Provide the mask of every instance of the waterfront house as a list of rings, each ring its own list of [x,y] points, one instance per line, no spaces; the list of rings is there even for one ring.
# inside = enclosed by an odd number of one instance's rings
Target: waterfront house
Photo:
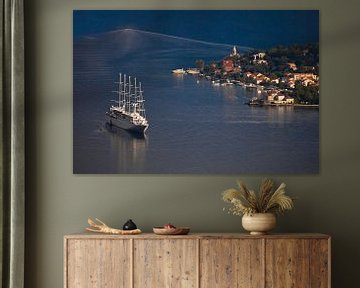
[[[319,77],[318,75],[311,73],[293,73],[293,77],[295,81],[299,80],[302,81],[307,79],[309,80],[318,81]]]
[[[232,72],[234,69],[234,61],[231,59],[227,58],[222,61],[222,67],[225,72]]]
[[[294,103],[294,98],[288,96],[282,95],[277,94],[279,95],[269,94],[271,95],[268,95],[265,103],[271,105],[271,104],[280,105],[293,105]]]
[[[268,65],[268,61],[263,59],[259,59],[251,61],[254,63],[252,64],[264,65]]]
[[[269,82],[273,83],[278,84],[280,83],[280,79],[278,78],[274,78],[276,79],[273,79]]]
[[[270,78],[261,73],[256,73],[248,72],[244,72],[245,76],[254,80],[255,80],[256,84],[259,84],[263,82],[270,82]]]

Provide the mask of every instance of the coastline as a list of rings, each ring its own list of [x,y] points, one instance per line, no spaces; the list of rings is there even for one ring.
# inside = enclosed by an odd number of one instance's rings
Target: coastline
[[[210,80],[214,86],[222,86],[236,85],[241,87],[245,89],[256,89],[259,91],[267,92],[268,91],[274,91],[277,93],[284,93],[288,92],[288,89],[281,89],[277,87],[266,87],[259,84],[247,83],[237,80],[226,78],[220,79],[216,79],[199,71],[196,73],[191,73],[187,72],[190,70],[194,71],[197,68],[190,68],[186,69],[180,68],[176,68],[178,69],[172,70],[173,75],[188,75],[207,80]],[[249,102],[243,103],[252,106],[259,106],[264,107],[262,106],[275,107],[281,107],[288,106],[286,107],[306,108],[319,109],[320,105],[318,104],[289,103],[263,103],[265,102],[258,103],[254,103],[252,98]],[[173,72],[175,71],[181,71],[181,73]],[[255,99],[257,101],[261,99]]]
[[[172,70],[172,73],[186,75],[191,75],[210,80],[214,86],[219,86],[238,85],[248,89],[257,89],[258,96],[251,99],[248,104],[256,106],[280,106],[297,104],[298,107],[304,107],[319,108],[319,63],[318,59],[319,55],[317,43],[310,43],[306,44],[285,46],[277,46],[267,49],[250,51],[240,54],[235,45],[229,54],[224,55],[221,59],[207,63],[202,58],[195,61],[196,68],[179,68]]]

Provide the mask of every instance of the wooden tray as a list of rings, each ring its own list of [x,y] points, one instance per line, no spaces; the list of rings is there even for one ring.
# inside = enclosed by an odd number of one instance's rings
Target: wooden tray
[[[189,233],[190,229],[189,227],[185,227],[169,228],[158,227],[154,227],[153,230],[154,233],[158,235],[185,235]]]

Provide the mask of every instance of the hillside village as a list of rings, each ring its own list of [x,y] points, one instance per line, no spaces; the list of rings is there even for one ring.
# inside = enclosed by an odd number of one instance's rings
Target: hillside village
[[[239,85],[250,89],[253,88],[262,89],[262,98],[254,99],[249,104],[261,104],[265,103],[290,105],[295,103],[305,105],[319,105],[319,55],[318,44],[308,44],[306,45],[295,45],[286,47],[282,46],[275,47],[265,50],[253,50],[240,54],[235,46],[233,48],[230,53],[220,60],[207,63],[200,59],[196,61],[196,68],[185,70],[181,69],[183,73],[196,74],[200,77],[204,77],[212,81],[213,85],[221,86],[234,85]],[[176,69],[172,72],[176,73]]]

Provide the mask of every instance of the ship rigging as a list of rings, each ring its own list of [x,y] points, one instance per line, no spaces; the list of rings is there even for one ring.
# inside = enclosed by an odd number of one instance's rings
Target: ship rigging
[[[108,125],[118,127],[128,131],[144,135],[149,125],[146,116],[145,112],[143,92],[141,82],[137,82],[136,77],[132,82],[131,76],[123,75],[120,72],[119,76],[118,87],[118,91],[112,91],[118,94],[117,106],[112,105],[106,113],[106,120]]]

